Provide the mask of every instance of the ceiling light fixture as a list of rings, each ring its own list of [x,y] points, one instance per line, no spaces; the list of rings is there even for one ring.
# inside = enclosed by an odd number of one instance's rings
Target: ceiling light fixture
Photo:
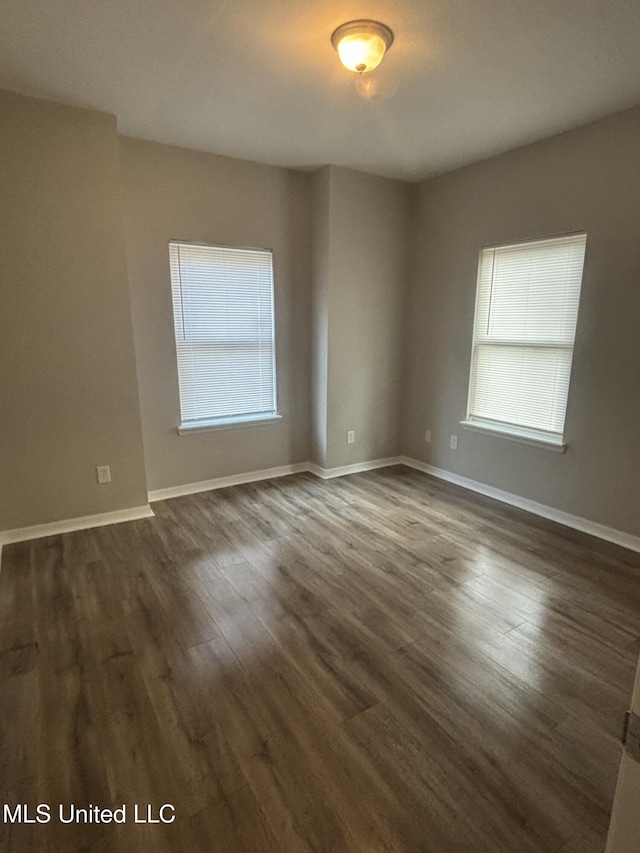
[[[373,70],[379,65],[394,39],[394,35],[391,29],[382,23],[371,20],[355,20],[343,24],[336,28],[332,34],[331,41],[338,53],[342,63],[347,69],[361,74]]]

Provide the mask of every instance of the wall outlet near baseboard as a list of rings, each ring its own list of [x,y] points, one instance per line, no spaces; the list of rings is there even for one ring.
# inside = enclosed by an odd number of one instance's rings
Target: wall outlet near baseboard
[[[111,475],[110,466],[106,465],[107,466],[96,466],[96,476],[98,484],[106,484],[111,482]]]
[[[455,450],[459,449],[458,448],[458,439],[457,435],[451,435],[450,438],[450,449]]]
[[[355,431],[351,430],[347,432],[347,444],[354,444],[355,442]]]
[[[424,435],[424,439],[426,443],[431,443],[432,437],[431,430],[426,430]]]

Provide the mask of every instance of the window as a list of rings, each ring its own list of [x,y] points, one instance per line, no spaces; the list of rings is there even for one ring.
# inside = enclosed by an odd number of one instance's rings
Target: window
[[[279,419],[276,403],[276,390],[272,254],[269,250],[221,247],[171,242],[169,248],[181,413],[180,432]]]
[[[563,448],[565,417],[586,244],[585,233],[563,237],[483,249],[480,255],[467,418],[465,424]]]

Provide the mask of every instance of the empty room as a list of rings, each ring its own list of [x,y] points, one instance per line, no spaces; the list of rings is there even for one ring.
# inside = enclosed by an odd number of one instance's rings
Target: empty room
[[[452,0],[373,0],[369,3],[256,0],[4,0],[0,19],[0,850],[21,853],[636,853],[640,850],[640,157],[640,4],[631,0]]]

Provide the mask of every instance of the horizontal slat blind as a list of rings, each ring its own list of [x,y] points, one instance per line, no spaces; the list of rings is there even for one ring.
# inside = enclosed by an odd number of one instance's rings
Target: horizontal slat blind
[[[478,282],[468,416],[468,421],[493,422],[499,425],[543,432],[561,440],[563,434],[587,235],[578,234],[529,243],[484,249],[481,254]]]
[[[276,400],[272,255],[269,250],[236,249],[173,242],[169,244],[182,425],[199,422],[276,415]]]

